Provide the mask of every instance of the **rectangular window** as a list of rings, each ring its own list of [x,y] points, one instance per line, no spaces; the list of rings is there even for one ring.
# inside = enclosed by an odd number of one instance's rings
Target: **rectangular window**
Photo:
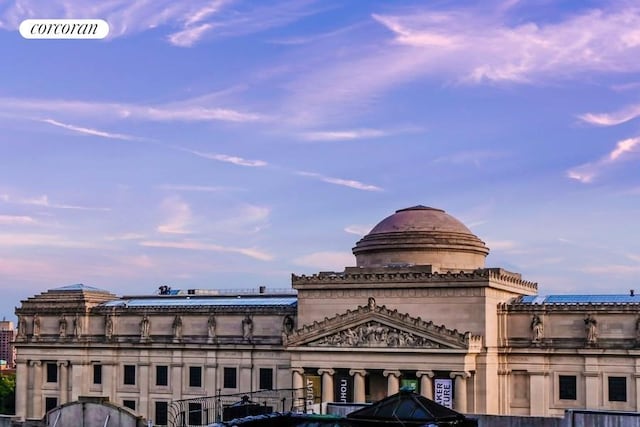
[[[269,368],[260,368],[259,373],[259,389],[268,390],[273,389],[273,369]]]
[[[608,377],[608,400],[612,402],[627,402],[626,377]]]
[[[188,425],[198,426],[202,425],[202,403],[188,403]]]
[[[127,385],[135,385],[136,383],[136,366],[134,365],[124,365],[124,384]]]
[[[189,368],[189,387],[201,387],[202,385],[202,368],[198,366],[192,366],[190,367]]]
[[[123,400],[123,406],[135,411],[136,407],[136,401],[134,400]]]
[[[559,378],[559,399],[564,400],[577,400],[577,385],[576,376],[560,375]]]
[[[223,388],[234,389],[237,387],[237,379],[236,368],[232,367],[225,367],[223,373]]]
[[[167,425],[168,419],[168,403],[165,401],[156,401],[155,404],[155,420],[154,418],[155,425]]]
[[[58,406],[58,402],[57,398],[53,397],[46,397],[45,400],[45,412],[47,412],[53,409]]]
[[[94,364],[93,367],[93,384],[102,384],[102,365],[98,364]]]
[[[168,366],[164,366],[160,365],[161,366],[156,366],[156,385],[159,386],[168,386]]]
[[[56,363],[46,363],[46,370],[47,382],[50,383],[57,383],[58,381],[58,367]]]

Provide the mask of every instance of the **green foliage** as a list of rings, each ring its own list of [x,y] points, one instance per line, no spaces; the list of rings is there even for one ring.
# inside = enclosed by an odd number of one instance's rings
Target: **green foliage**
[[[0,372],[0,414],[15,414],[15,391],[16,377],[14,372],[5,374]]]

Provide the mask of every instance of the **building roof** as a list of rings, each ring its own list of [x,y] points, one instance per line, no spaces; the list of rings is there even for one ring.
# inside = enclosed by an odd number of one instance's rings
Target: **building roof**
[[[576,294],[570,295],[542,295],[524,296],[517,300],[516,303],[525,304],[619,304],[640,303],[640,295],[636,296],[629,294],[604,294],[598,295]]]
[[[51,291],[87,291],[96,292],[109,293],[108,291],[98,288],[92,286],[88,286],[83,284],[71,284],[73,285],[68,285],[56,288],[51,289]]]
[[[173,307],[204,306],[221,307],[225,306],[244,307],[271,307],[278,306],[282,307],[295,306],[297,303],[297,296],[278,296],[274,297],[266,296],[226,296],[222,297],[216,296],[175,296],[170,295],[148,298],[143,297],[125,298],[109,301],[101,305],[104,307],[121,307],[132,308],[155,307]]]
[[[472,234],[470,230],[461,222],[447,213],[443,210],[421,205],[398,210],[392,215],[385,218],[372,229],[369,234],[374,234],[400,232],[431,231],[439,231]]]

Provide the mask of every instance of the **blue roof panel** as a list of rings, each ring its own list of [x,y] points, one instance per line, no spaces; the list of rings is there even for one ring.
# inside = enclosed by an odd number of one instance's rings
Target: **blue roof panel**
[[[246,307],[251,306],[295,306],[297,303],[297,297],[293,296],[289,297],[195,297],[186,297],[174,298],[170,297],[144,298],[136,298],[115,300],[104,303],[103,306],[110,307],[128,307],[132,308],[139,307],[153,307],[157,306],[172,307],[203,306],[242,306]]]
[[[82,284],[71,284],[73,285],[69,285],[56,288],[50,290],[57,291],[88,291],[108,293],[108,291],[91,286],[89,286]]]
[[[610,304],[625,304],[640,303],[640,296],[635,296],[628,294],[615,294],[585,295],[575,294],[573,295],[567,295],[525,296],[518,302],[525,304]]]

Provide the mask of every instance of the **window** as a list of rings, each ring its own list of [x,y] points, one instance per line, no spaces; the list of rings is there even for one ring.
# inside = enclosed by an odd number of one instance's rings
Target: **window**
[[[155,401],[155,425],[167,425],[168,421],[168,403],[165,401]]]
[[[46,364],[46,368],[47,382],[50,383],[57,383],[58,379],[58,367],[56,363],[48,363]]]
[[[608,377],[608,400],[611,402],[626,402],[627,400],[626,381],[626,377]]]
[[[134,400],[123,400],[123,406],[135,411],[136,407],[136,401]]]
[[[124,365],[124,384],[127,385],[135,385],[136,383],[136,369],[135,365]]]
[[[188,424],[197,426],[202,425],[202,403],[188,403]]]
[[[559,378],[559,399],[564,400],[577,400],[577,395],[576,376],[560,375]]]
[[[259,373],[259,389],[264,389],[269,390],[273,389],[273,370],[270,368],[260,368]]]
[[[93,367],[93,384],[102,384],[102,365],[98,364],[94,364]]]
[[[189,387],[201,387],[202,385],[202,368],[198,366],[192,366],[190,367],[189,368]]]
[[[234,389],[237,387],[236,370],[236,368],[232,367],[225,367],[223,373],[223,388],[227,388]]]
[[[56,397],[46,397],[45,400],[45,412],[47,412],[53,409],[58,406],[58,401]]]
[[[168,386],[168,366],[156,366],[156,385],[159,386]]]

